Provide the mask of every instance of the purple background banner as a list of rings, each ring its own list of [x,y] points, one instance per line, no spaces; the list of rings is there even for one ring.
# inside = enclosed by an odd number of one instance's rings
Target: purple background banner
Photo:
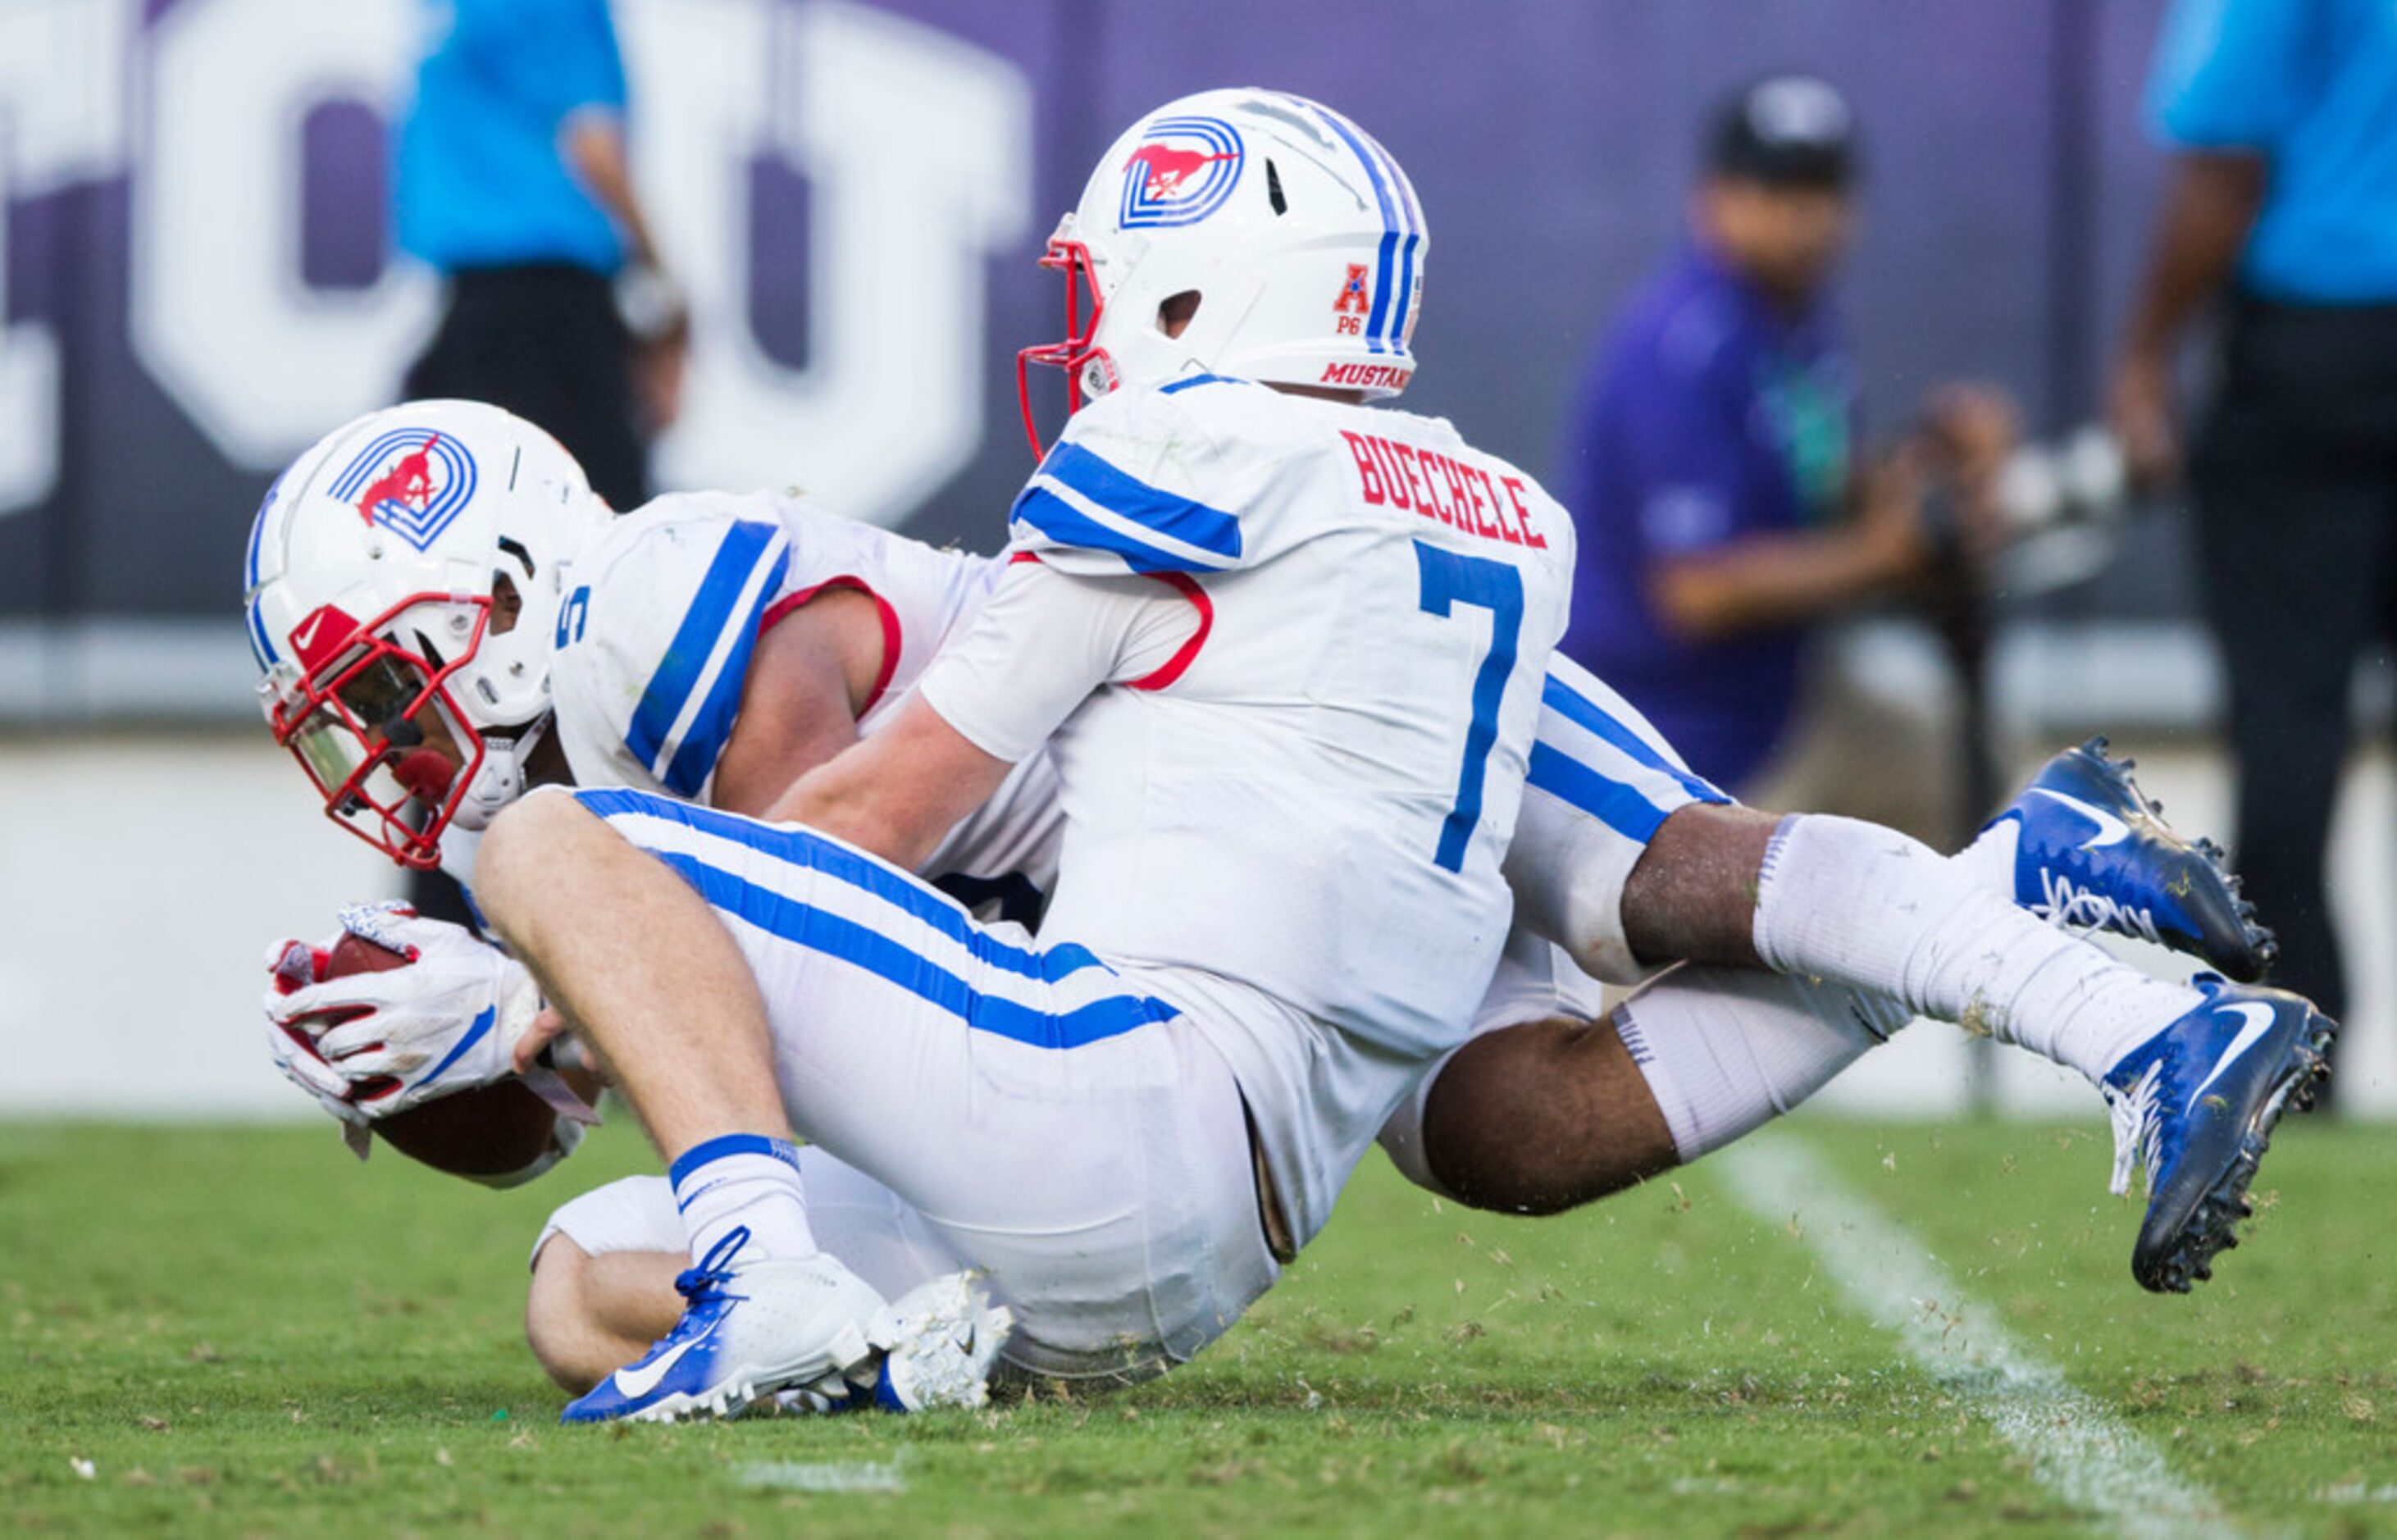
[[[1059,329],[1059,286],[1032,265],[1048,230],[1118,128],[1170,96],[1219,84],[1265,84],[1324,98],[1369,127],[1412,172],[1433,229],[1413,408],[1453,416],[1473,438],[1544,475],[1559,462],[1558,427],[1591,338],[1630,285],[1677,242],[1698,120],[1741,79],[1783,65],[1817,69],[1854,94],[1867,138],[1867,227],[1844,287],[1875,422],[1894,426],[1935,381],[1969,373],[2013,388],[2035,427],[2062,428],[2091,413],[2162,166],[2139,134],[2136,102],[2163,0],[1601,0],[1293,6],[1264,0],[901,0],[873,7],[803,0],[621,0],[645,181],[675,181],[711,143],[675,83],[765,47],[771,58],[722,111],[742,170],[703,220],[732,234],[663,229],[668,252],[730,243],[689,272],[724,386],[694,396],[689,437],[660,461],[669,482],[762,476],[782,453],[803,482],[812,462],[838,460],[869,512],[925,537],[991,548],[1030,460],[1015,421],[1013,352]],[[277,367],[395,384],[432,302],[388,254],[383,127],[406,81],[406,51],[359,49],[327,33],[323,71],[211,83],[212,49],[289,49],[297,18],[349,18],[354,0],[154,0],[64,43],[60,80],[118,82],[124,100],[66,104],[101,137],[115,111],[118,146],[70,175],[7,164],[1,344],[46,333],[55,350],[55,475],[0,513],[0,617],[234,615],[242,541],[275,458],[348,414],[309,422],[304,377],[279,417],[256,406]],[[842,242],[902,261],[943,231],[975,226],[959,310],[930,278],[924,300],[857,314],[866,276]],[[938,92],[810,124],[811,81],[853,79],[858,58]],[[177,134],[216,134],[247,93],[276,98],[261,127],[194,172],[174,154]],[[858,187],[923,167],[905,226],[863,215]],[[393,314],[368,351],[338,349],[347,305]],[[281,275],[246,278],[225,230],[247,234]],[[933,467],[912,481],[854,448],[861,436]],[[415,26],[410,0],[356,0],[386,30]],[[175,277],[229,274],[224,314]],[[773,401],[811,402],[777,439]],[[278,322],[248,332],[225,318],[248,306]],[[963,412],[957,428],[936,435],[910,418]],[[178,231],[194,239],[194,267],[178,268]]]

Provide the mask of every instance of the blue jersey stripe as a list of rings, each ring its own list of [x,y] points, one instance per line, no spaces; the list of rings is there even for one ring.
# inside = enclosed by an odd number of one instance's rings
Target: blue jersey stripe
[[[575,799],[600,818],[637,813],[669,821],[758,851],[792,866],[818,872],[892,904],[969,950],[977,961],[1018,975],[1055,983],[1083,970],[1105,966],[1084,946],[1069,944],[1035,950],[1009,944],[976,924],[961,905],[929,884],[897,871],[840,842],[798,825],[775,825],[645,792],[620,788],[576,791]]]
[[[1185,545],[1232,560],[1240,556],[1244,543],[1236,516],[1141,480],[1076,442],[1061,442],[1051,450],[1036,472],[1077,492],[1105,511]]]
[[[1159,394],[1169,395],[1199,386],[1212,383],[1234,383],[1242,382],[1234,378],[1209,373],[1203,373],[1179,378],[1159,388]]]
[[[1105,552],[1120,556],[1134,573],[1212,571],[1218,569],[1146,542],[1091,519],[1048,489],[1029,487],[1019,497],[1011,514],[1011,522],[1023,523],[1058,545]]]
[[[711,905],[794,944],[850,963],[960,1018],[971,1028],[1044,1049],[1071,1050],[1173,1018],[1178,1012],[1160,999],[1130,994],[1105,997],[1061,1012],[1045,1011],[1005,998],[983,994],[960,977],[917,952],[854,921],[764,889],[681,852],[662,852],[660,858],[684,877]]]
[[[1526,783],[1554,796],[1597,819],[1633,842],[1645,845],[1668,815],[1632,786],[1609,780],[1554,746],[1539,742],[1532,749]]]
[[[732,646],[707,696],[661,779],[677,797],[696,797],[720,757],[737,718],[761,611],[779,591],[789,565],[789,550],[786,544],[777,554],[771,569],[749,612],[735,627]]]
[[[1713,803],[1729,803],[1732,798],[1709,783],[1674,764],[1667,757],[1551,673],[1545,681],[1542,703],[1587,730],[1637,761],[1675,780],[1695,800]]]
[[[736,521],[727,532],[685,617],[648,684],[623,742],[637,760],[663,778],[659,763],[663,748],[727,625],[734,622],[732,610],[763,554],[779,538],[780,530],[760,521]],[[741,618],[754,640],[754,616]],[[760,591],[760,603],[771,599],[771,587]]]

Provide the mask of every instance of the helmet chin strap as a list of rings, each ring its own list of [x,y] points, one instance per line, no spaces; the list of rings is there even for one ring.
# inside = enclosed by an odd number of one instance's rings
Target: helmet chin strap
[[[461,800],[453,820],[457,826],[474,832],[483,831],[500,811],[525,794],[526,784],[525,763],[535,750],[552,721],[546,714],[513,738],[484,736],[484,757]]]

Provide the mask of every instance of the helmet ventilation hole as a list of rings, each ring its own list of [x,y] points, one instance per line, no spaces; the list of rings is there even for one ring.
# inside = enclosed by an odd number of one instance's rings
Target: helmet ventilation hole
[[[495,636],[506,635],[515,629],[523,609],[523,600],[517,586],[505,571],[496,571],[493,575],[492,601],[489,626],[490,634]]]
[[[1271,158],[1266,158],[1265,165],[1267,192],[1270,205],[1275,214],[1280,216],[1287,214],[1287,204],[1276,164]]]

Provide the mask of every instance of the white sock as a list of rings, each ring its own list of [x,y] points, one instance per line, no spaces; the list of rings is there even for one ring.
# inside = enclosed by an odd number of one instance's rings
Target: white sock
[[[1989,826],[1966,848],[1948,859],[1975,886],[2015,903],[2017,897],[2017,861],[2020,835],[2020,822],[2009,817]]]
[[[749,1236],[738,1253],[746,1261],[812,1256],[819,1249],[809,1223],[797,1148],[790,1141],[754,1134],[735,1134],[706,1141],[690,1149],[673,1162],[669,1175],[695,1265],[703,1262],[714,1248],[735,1229],[746,1227]]]
[[[2152,980],[2088,943],[2051,928],[1972,879],[1966,870],[1903,834],[1859,821],[1811,814],[1785,819],[1767,853],[1760,877],[1752,936],[1760,956],[1773,969],[1892,995],[1915,1012],[1950,1021],[2076,1068],[2095,1083],[2124,1054],[2202,1001],[2194,990]]]
[[[1742,969],[1689,967],[1672,970],[1616,1008],[1612,1020],[1667,1122],[1682,1162],[1694,1160],[1791,1110],[1864,1052],[1907,1024],[1911,1014],[1891,998],[1816,980]]]

